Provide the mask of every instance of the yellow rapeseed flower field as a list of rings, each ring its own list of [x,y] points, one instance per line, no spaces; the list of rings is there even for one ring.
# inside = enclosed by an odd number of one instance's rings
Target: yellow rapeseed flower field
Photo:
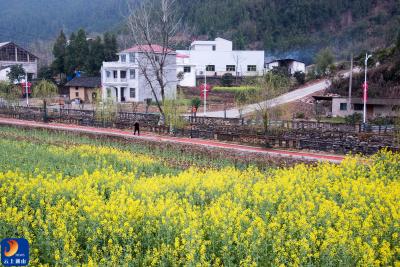
[[[82,145],[66,149],[51,147],[51,153],[72,154],[79,153],[81,157],[98,155],[100,161],[106,155],[129,163],[132,167],[124,171],[114,169],[112,165],[100,164],[98,169],[73,176],[65,176],[58,171],[25,173],[20,170],[1,170],[0,175],[0,235],[6,237],[24,237],[31,243],[31,266],[47,265],[74,266],[82,265],[91,266],[305,266],[400,266],[400,155],[384,151],[366,160],[350,156],[340,165],[322,163],[315,166],[299,165],[289,169],[277,169],[265,173],[253,168],[242,171],[229,167],[220,170],[212,169],[200,171],[195,168],[169,175],[137,175],[137,166],[154,164],[154,159],[111,148]]]

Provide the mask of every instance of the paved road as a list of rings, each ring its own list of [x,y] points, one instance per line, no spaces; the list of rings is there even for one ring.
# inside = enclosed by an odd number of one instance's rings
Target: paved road
[[[213,140],[209,140],[185,138],[178,138],[166,136],[161,136],[149,133],[145,133],[140,136],[135,136],[129,131],[120,130],[116,129],[98,128],[65,124],[52,123],[48,124],[37,122],[5,118],[0,118],[0,124],[5,125],[25,126],[35,128],[41,128],[52,129],[75,132],[80,132],[90,134],[101,134],[109,136],[115,136],[134,139],[136,138],[149,141],[158,142],[168,142],[192,145],[203,146],[214,148],[233,150],[256,155],[261,153],[279,157],[288,157],[318,161],[327,161],[335,163],[340,163],[344,158],[343,156],[318,153],[300,152],[284,150],[268,149],[222,142]]]
[[[276,98],[266,101],[261,102],[256,104],[252,104],[244,107],[242,113],[243,115],[254,112],[261,107],[265,107],[266,104],[268,108],[269,107],[273,107],[295,101],[320,91],[324,90],[329,87],[331,83],[330,80],[325,79],[312,84],[295,90],[282,95]],[[237,108],[233,108],[226,111],[226,118],[235,118],[239,117],[239,111]],[[211,117],[224,117],[224,111],[216,111],[212,112],[207,112],[206,116]],[[202,117],[202,114],[197,115]]]

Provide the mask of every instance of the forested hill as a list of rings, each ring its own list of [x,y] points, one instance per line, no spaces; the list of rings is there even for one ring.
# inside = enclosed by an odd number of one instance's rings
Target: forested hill
[[[294,51],[306,48],[316,48],[326,46],[331,46],[341,51],[353,45],[354,48],[369,48],[379,46],[384,46],[393,41],[400,26],[400,0],[284,0],[217,0],[178,0],[185,11],[183,20],[193,27],[194,32],[212,37],[219,35],[235,40],[236,47],[240,48],[248,46],[256,48],[263,48],[269,51]]]
[[[234,40],[235,48],[247,48],[264,49],[270,52],[294,52],[299,51],[302,55],[306,50],[312,54],[321,47],[329,46],[344,54],[352,47],[356,51],[363,49],[371,49],[381,46],[385,46],[392,42],[400,26],[400,0],[257,0],[178,0],[177,12],[181,12],[184,22],[188,27],[188,40],[195,38],[212,38],[219,36]],[[62,27],[67,34],[82,27],[88,32],[103,32],[111,29],[122,22],[127,0],[0,0],[0,41],[13,40],[24,44],[33,40],[42,39],[54,39]]]
[[[89,32],[103,32],[111,29],[120,22],[126,9],[124,6],[127,0],[0,0],[0,41],[15,41],[23,45],[27,45],[31,42],[37,40],[54,40],[61,29],[68,33],[75,31],[80,28],[84,28]]]

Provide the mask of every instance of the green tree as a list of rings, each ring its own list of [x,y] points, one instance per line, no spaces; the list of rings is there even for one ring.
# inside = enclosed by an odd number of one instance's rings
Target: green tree
[[[296,71],[293,76],[294,76],[294,77],[299,85],[303,85],[305,82],[305,73],[301,71]]]
[[[85,72],[89,75],[94,76],[99,75],[99,70],[101,69],[102,63],[105,58],[104,46],[100,37],[98,37],[94,40],[88,42],[89,46],[89,53],[88,53],[86,62],[85,67]]]
[[[61,74],[64,74],[66,70],[66,64],[65,59],[66,55],[67,39],[62,29],[53,47],[53,52],[54,60],[52,64],[52,67],[55,73],[60,75],[60,79],[61,78]]]
[[[54,75],[53,68],[51,67],[44,66],[40,68],[38,72],[38,79],[44,80],[42,79],[49,80],[53,80],[53,73]]]
[[[33,89],[33,96],[42,100],[43,101],[44,115],[43,121],[47,122],[47,102],[52,98],[58,95],[58,90],[57,86],[53,83],[49,81],[45,80],[41,80]]]
[[[70,37],[69,43],[66,48],[66,69],[67,75],[71,76],[78,70],[85,70],[85,64],[86,64],[89,52],[89,47],[86,32],[81,28],[76,34],[72,33]]]
[[[103,40],[104,38],[104,61],[114,61],[118,59],[118,56],[116,55],[118,48],[116,37],[116,36],[107,32],[104,35]]]
[[[65,71],[67,75],[73,75],[76,69],[77,62],[77,58],[75,44],[76,37],[75,33],[71,33],[69,40],[69,43],[66,48],[65,59]]]
[[[9,82],[4,81],[0,81],[0,98],[6,101],[8,104],[13,105],[18,104],[19,100],[21,96],[21,87],[17,85],[10,84]]]
[[[318,75],[325,75],[329,73],[330,69],[334,62],[334,57],[332,52],[331,49],[327,48],[326,48],[319,51],[315,58],[315,65],[316,69],[315,70]]]
[[[8,78],[11,83],[20,83],[23,78],[24,80],[26,74],[24,69],[21,64],[17,64],[19,65],[12,65],[8,74],[7,75]]]
[[[77,33],[76,38],[74,41],[72,45],[75,50],[76,62],[76,69],[79,70],[83,70],[89,53],[89,45],[87,40],[87,36],[86,32],[82,29],[79,29]]]

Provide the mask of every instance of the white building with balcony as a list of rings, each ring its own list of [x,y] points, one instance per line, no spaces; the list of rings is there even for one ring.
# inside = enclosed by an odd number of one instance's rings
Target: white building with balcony
[[[178,73],[183,71],[184,75],[184,79],[180,81],[179,85],[186,86],[196,86],[196,78],[192,78],[195,77],[204,76],[204,74],[209,77],[220,77],[227,73],[230,73],[234,76],[242,77],[257,76],[262,76],[264,73],[264,51],[257,51],[245,50],[237,51],[233,50],[233,46],[231,41],[220,38],[217,38],[213,41],[194,41],[191,45],[189,50],[177,50],[177,69]]]
[[[9,73],[11,66],[16,65],[21,65],[27,74],[29,80],[33,80],[31,79],[37,78],[38,70],[38,57],[37,57],[31,53],[12,42],[4,42],[0,44],[0,80],[8,80],[7,74]]]
[[[155,45],[148,46],[145,45],[141,46],[135,46],[118,53],[119,59],[114,62],[104,62],[101,69],[102,91],[102,95],[103,99],[107,98],[111,98],[118,102],[142,102],[149,98],[155,99],[152,87],[153,87],[158,99],[161,100],[161,90],[158,82],[154,74],[155,69],[149,62],[147,58],[150,52],[154,56],[156,60],[160,58],[164,50],[161,46]],[[176,53],[171,50],[167,50],[163,77],[163,81],[165,85],[165,98],[174,98],[176,94],[177,79],[176,74]],[[146,80],[145,76],[149,77]]]

